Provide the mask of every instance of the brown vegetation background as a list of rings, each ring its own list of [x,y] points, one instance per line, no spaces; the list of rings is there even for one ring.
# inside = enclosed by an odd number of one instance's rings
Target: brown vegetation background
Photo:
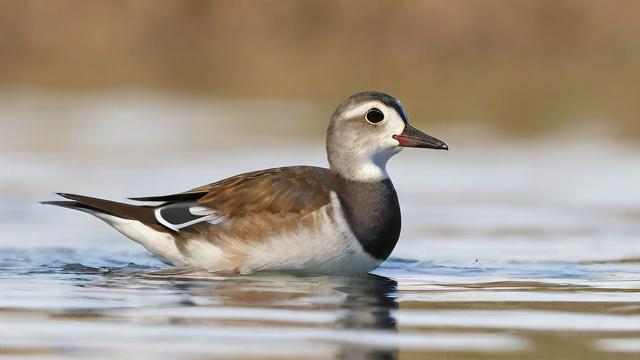
[[[266,98],[293,98],[333,104],[357,90],[382,89],[401,98],[415,122],[466,123],[495,127],[502,132],[516,134],[538,134],[547,129],[569,129],[576,124],[597,124],[632,139],[640,135],[640,1],[556,0],[528,1],[489,0],[475,1],[299,1],[111,0],[107,1],[63,0],[42,1],[0,0],[0,90],[43,88],[67,92],[139,88],[185,95]]]

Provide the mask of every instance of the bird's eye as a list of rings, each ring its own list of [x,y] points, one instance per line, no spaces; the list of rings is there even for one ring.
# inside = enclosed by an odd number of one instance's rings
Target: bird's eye
[[[380,123],[380,122],[384,120],[384,115],[380,110],[376,108],[372,108],[366,113],[365,118],[369,123],[374,124]]]

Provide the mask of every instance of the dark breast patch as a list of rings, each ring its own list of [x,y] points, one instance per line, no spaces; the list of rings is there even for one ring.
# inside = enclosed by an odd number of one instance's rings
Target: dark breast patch
[[[392,252],[399,238],[401,225],[401,216],[399,204],[396,192],[391,181],[387,179],[379,182],[359,182],[342,179],[338,180],[338,194],[346,220],[354,234],[367,253],[378,259],[385,260]]]

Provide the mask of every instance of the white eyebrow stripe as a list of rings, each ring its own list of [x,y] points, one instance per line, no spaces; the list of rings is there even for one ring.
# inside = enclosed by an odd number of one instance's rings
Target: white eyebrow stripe
[[[354,117],[358,115],[363,115],[370,109],[374,107],[378,108],[380,110],[387,116],[388,106],[378,101],[369,101],[362,104],[342,114],[342,118],[349,118]]]

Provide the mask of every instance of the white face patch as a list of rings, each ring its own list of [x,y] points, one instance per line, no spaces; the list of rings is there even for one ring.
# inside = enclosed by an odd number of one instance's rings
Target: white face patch
[[[333,161],[332,166],[339,167],[338,171],[344,176],[353,180],[364,181],[375,181],[389,178],[386,169],[386,162],[394,155],[403,150],[393,136],[402,133],[406,125],[401,116],[396,109],[376,100],[372,100],[360,104],[346,111],[340,115],[340,119],[362,119],[362,124],[372,130],[348,136],[343,140],[348,143],[340,150],[345,153],[339,161]],[[366,113],[374,108],[379,110],[384,116],[384,120],[375,124],[368,123],[365,119]]]

